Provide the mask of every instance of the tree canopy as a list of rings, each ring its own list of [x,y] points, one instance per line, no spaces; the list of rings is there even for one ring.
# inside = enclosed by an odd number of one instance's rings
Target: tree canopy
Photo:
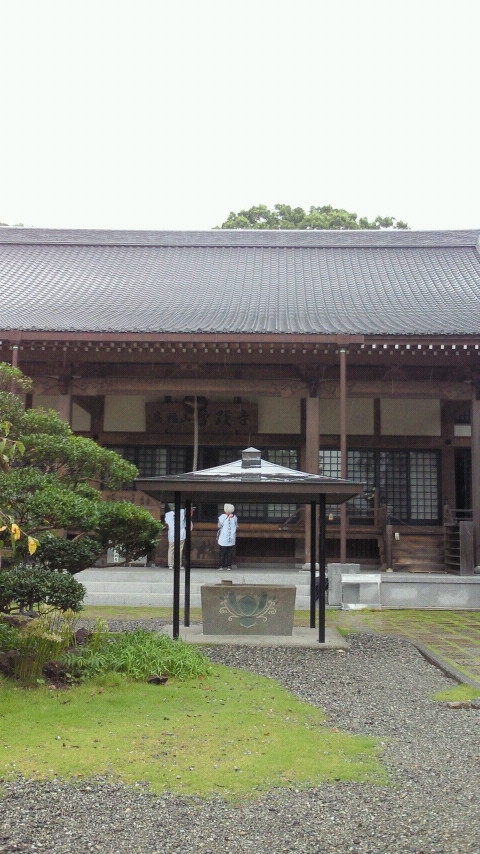
[[[226,229],[293,229],[310,230],[393,229],[409,229],[407,223],[390,216],[377,216],[372,222],[365,217],[360,217],[355,213],[333,207],[329,205],[321,206],[311,206],[308,212],[299,207],[293,207],[283,204],[275,204],[272,210],[261,204],[236,213],[232,211],[219,228]]]
[[[100,446],[93,440],[75,435],[68,424],[54,411],[37,408],[25,410],[18,393],[28,390],[28,381],[19,370],[0,362],[0,528],[4,546],[11,544],[14,548],[13,563],[21,562],[29,554],[48,569],[66,569],[73,574],[91,565],[110,547],[115,547],[126,560],[135,559],[154,549],[162,526],[145,509],[124,501],[116,502],[103,501],[100,487],[119,489],[139,475],[137,468],[116,453]]]

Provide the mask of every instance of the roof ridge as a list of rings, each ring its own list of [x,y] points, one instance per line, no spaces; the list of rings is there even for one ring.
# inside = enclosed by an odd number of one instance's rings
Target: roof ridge
[[[480,230],[340,230],[272,230],[262,229],[228,230],[224,229],[171,231],[132,230],[13,228],[3,226],[0,230],[0,245],[65,245],[169,247],[175,248],[188,247],[239,247],[335,248],[440,247],[470,246],[479,250],[480,242]]]

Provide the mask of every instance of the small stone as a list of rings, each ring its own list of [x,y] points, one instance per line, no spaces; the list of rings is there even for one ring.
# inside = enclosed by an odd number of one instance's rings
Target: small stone
[[[151,674],[147,679],[147,683],[150,684],[164,685],[168,680],[168,677],[164,676],[161,676],[157,674]]]

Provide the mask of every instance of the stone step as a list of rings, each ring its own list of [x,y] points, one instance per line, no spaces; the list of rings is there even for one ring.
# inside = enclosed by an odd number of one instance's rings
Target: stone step
[[[173,572],[166,570],[127,567],[120,569],[103,568],[86,570],[76,575],[77,580],[85,586],[87,592],[84,601],[84,605],[109,605],[147,607],[173,607]],[[192,608],[201,607],[201,594],[200,589],[203,584],[217,584],[224,578],[230,580],[235,584],[270,584],[278,582],[284,585],[295,585],[297,589],[295,610],[305,610],[310,608],[309,590],[310,586],[310,572],[298,571],[233,570],[229,572],[221,572],[217,570],[196,569],[191,571],[190,584],[190,604]],[[180,581],[180,606],[184,604],[185,574],[182,570]]]

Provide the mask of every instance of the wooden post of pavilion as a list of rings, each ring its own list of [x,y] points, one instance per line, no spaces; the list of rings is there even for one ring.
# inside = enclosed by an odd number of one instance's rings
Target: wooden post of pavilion
[[[316,594],[315,586],[316,588],[316,502],[312,501],[310,504],[310,628],[315,628]]]
[[[325,643],[326,600],[325,595],[326,567],[326,497],[324,493],[319,495],[319,566],[320,570],[319,575],[319,643]]]
[[[190,584],[191,576],[191,531],[192,509],[191,501],[189,498],[185,503],[186,531],[186,535],[184,551],[185,577],[184,586],[184,624],[186,627],[190,626],[190,596],[191,588]]]
[[[173,603],[173,639],[179,638],[180,633],[180,621],[179,617],[180,607],[180,543],[181,493],[175,490],[174,497],[174,564]]]

